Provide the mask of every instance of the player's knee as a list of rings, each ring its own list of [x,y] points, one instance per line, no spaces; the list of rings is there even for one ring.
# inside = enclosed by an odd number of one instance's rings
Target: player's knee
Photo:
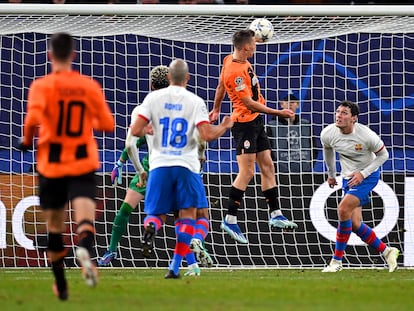
[[[61,252],[65,249],[64,248],[63,237],[61,233],[48,233],[48,250],[56,253]]]
[[[95,229],[92,221],[88,220],[81,220],[78,225],[77,230],[76,230],[78,234],[80,234],[84,232],[90,232],[93,234],[95,234]]]

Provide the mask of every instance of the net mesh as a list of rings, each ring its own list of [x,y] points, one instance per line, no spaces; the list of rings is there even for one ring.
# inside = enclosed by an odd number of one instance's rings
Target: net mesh
[[[322,267],[332,255],[337,221],[336,210],[342,191],[326,189],[321,146],[319,140],[320,130],[333,121],[336,104],[346,99],[359,103],[361,113],[359,121],[368,125],[382,137],[390,152],[390,158],[382,168],[382,182],[375,190],[370,205],[363,209],[364,221],[377,230],[384,242],[404,250],[406,241],[413,241],[414,230],[404,204],[414,171],[413,99],[414,45],[413,17],[404,16],[303,16],[299,17],[269,16],[276,30],[274,38],[268,44],[259,44],[252,62],[269,106],[274,108],[288,92],[293,92],[300,100],[300,117],[304,120],[300,126],[284,127],[265,115],[266,127],[278,135],[272,138],[282,212],[300,225],[296,232],[271,231],[268,224],[269,214],[260,187],[260,176],[258,172],[247,189],[239,214],[239,224],[249,240],[249,245],[236,244],[220,228],[231,183],[238,171],[230,132],[208,145],[203,177],[210,204],[211,231],[206,240],[206,246],[218,267]],[[14,147],[21,135],[28,88],[32,80],[47,73],[49,69],[46,50],[49,34],[58,31],[70,31],[76,38],[79,49],[74,68],[96,79],[101,83],[116,120],[115,133],[108,135],[96,134],[103,166],[97,175],[99,189],[96,219],[96,258],[104,253],[109,243],[113,220],[125,196],[126,186],[135,173],[131,164],[125,165],[123,184],[115,188],[110,185],[110,173],[123,148],[131,111],[150,90],[148,77],[151,69],[158,65],[168,65],[175,57],[187,60],[192,75],[188,88],[203,98],[211,110],[223,58],[232,51],[231,36],[235,30],[246,28],[255,16],[159,15],[116,15],[30,14],[0,15],[0,97],[1,101],[0,124],[0,176],[1,180],[0,205],[0,240],[1,266],[43,266],[47,264],[44,251],[47,229],[36,199],[36,177],[33,173],[34,153],[21,154]],[[144,260],[140,249],[144,214],[142,202],[131,216],[127,231],[118,248],[118,258],[112,265],[118,267],[167,267],[176,240],[171,216],[156,237],[154,257]],[[353,267],[385,267],[384,260],[374,251],[353,237],[347,249],[344,264]],[[69,246],[77,242],[70,210],[64,242]],[[408,266],[414,264],[414,252],[407,252],[398,261]],[[71,247],[65,264],[73,267],[76,263]],[[231,113],[230,103],[226,97],[221,116]]]

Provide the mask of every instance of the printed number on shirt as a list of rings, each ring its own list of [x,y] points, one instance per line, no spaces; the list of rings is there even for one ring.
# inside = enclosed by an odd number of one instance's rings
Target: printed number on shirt
[[[171,120],[168,116],[159,120],[162,127],[162,147],[166,147],[170,145],[175,148],[183,148],[187,143],[187,135],[188,124],[186,119],[180,118],[176,118]]]
[[[65,109],[65,104],[63,100],[58,101],[59,107],[59,119],[57,127],[57,135],[60,136],[63,134],[70,137],[77,137],[82,135],[83,129],[83,122],[85,110],[85,106],[84,102],[80,101],[69,101],[66,107],[66,112]]]

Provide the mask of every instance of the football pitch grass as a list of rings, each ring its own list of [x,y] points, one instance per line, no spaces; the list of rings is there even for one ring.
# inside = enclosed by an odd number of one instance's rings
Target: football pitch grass
[[[60,302],[52,293],[52,272],[48,269],[9,269],[1,268],[0,273],[0,310],[10,311],[19,310],[101,310],[128,310],[210,310],[214,311],[247,310],[334,310],[371,311],[414,310],[414,270],[401,269],[391,273],[384,269],[377,270],[347,269],[337,273],[321,273],[320,269],[203,269],[200,277],[184,277],[185,268],[181,270],[182,279],[163,279],[166,269],[100,269],[100,282],[96,288],[88,288],[81,277],[79,269],[67,269],[66,273],[69,285],[69,300]]]

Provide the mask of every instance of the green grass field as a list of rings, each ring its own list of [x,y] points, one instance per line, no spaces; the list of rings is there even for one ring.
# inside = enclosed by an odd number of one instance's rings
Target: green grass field
[[[96,288],[89,288],[85,285],[78,269],[66,270],[69,284],[69,301],[60,302],[52,293],[51,286],[53,280],[51,272],[47,269],[0,269],[0,310],[10,311],[15,310],[120,310],[212,310],[216,311],[245,310],[326,310],[335,311],[344,310],[353,311],[414,310],[414,271],[406,269],[398,270],[391,274],[386,270],[357,270],[347,269],[335,274],[323,274],[318,270],[252,269],[239,270],[203,269],[201,277],[183,277],[178,280],[166,280],[162,277],[166,271],[162,269],[145,270],[137,269],[100,269],[100,282]]]

